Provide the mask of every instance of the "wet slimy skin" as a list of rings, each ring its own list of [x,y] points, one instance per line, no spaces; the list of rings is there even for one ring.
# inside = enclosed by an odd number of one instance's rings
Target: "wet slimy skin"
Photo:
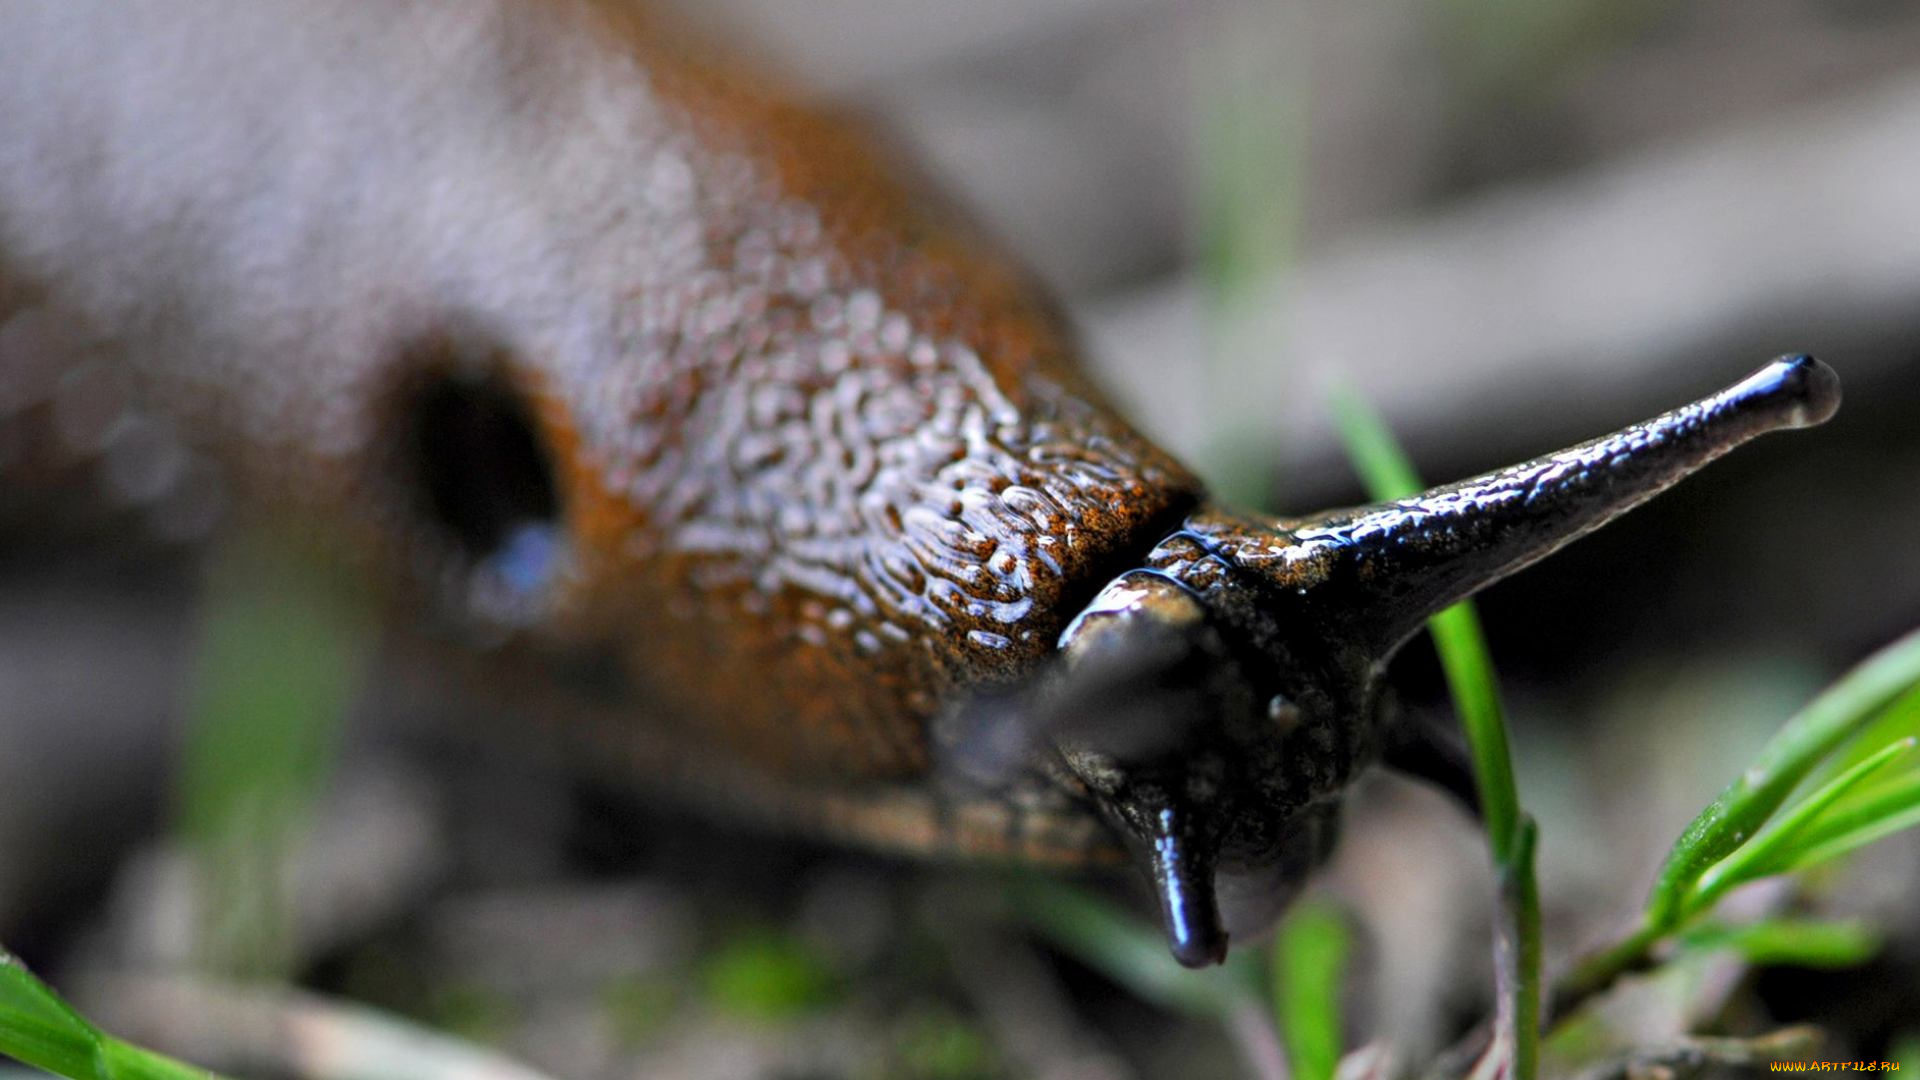
[[[1825,419],[1838,402],[1833,373],[1810,358],[1783,359],[1726,393],[1580,448],[1398,503],[1301,519],[1263,519],[1212,506],[1193,475],[1125,423],[1081,375],[1072,338],[1033,281],[854,126],[805,105],[797,92],[621,7],[575,0],[75,0],[0,8],[0,299],[54,335],[12,335],[0,422],[34,423],[76,385],[102,386],[120,411],[96,433],[105,456],[130,431],[183,462],[172,477],[212,477],[241,515],[287,519],[352,561],[405,620],[456,629],[489,666],[552,684],[543,721],[578,733],[589,766],[719,806],[898,850],[1085,864],[1136,855],[1152,872],[1177,957],[1206,964],[1268,920],[1333,843],[1340,791],[1389,741],[1377,709],[1383,663],[1426,615],[1602,524],[1750,436]],[[156,480],[140,496],[163,508],[172,489]]]

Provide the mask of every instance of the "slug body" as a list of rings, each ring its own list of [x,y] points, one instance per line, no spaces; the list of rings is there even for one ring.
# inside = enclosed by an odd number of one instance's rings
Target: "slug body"
[[[171,0],[0,4],[0,302],[3,423],[47,422],[79,384],[125,406],[95,439],[105,456],[134,431],[177,466],[138,494],[159,511],[191,480],[212,478],[247,512],[307,522],[406,608],[554,684],[571,729],[602,768],[877,845],[1072,864],[1138,852],[1152,871],[1176,956],[1203,964],[1271,916],[1332,843],[1339,792],[1389,741],[1378,708],[1383,663],[1429,614],[1603,523],[1751,435],[1822,420],[1838,402],[1833,373],[1807,357],[1779,362],[1725,393],[1594,443],[1399,503],[1288,521],[1210,507],[1197,480],[1113,413],[1078,372],[1070,336],[1027,278],[858,134],[734,61],[708,56],[630,11],[573,0]]]

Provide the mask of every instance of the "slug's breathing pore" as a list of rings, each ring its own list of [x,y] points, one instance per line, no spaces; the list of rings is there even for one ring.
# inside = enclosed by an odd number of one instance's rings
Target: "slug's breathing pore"
[[[1378,705],[1385,662],[1431,615],[1608,522],[1757,434],[1823,423],[1839,406],[1839,381],[1831,369],[1808,355],[1779,359],[1727,390],[1600,439],[1402,500],[1295,520],[1256,518],[1203,509],[1152,551],[1145,567],[1122,574],[1065,630],[1054,743],[1065,766],[1137,848],[1153,880],[1172,953],[1190,967],[1221,961],[1229,940],[1265,928],[1332,845],[1338,798],[1354,771],[1382,749]]]

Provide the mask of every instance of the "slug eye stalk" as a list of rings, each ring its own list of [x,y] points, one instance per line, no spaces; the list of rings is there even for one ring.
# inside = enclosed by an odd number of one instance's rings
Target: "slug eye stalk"
[[[1429,490],[1410,499],[1321,515],[1293,527],[1287,558],[1311,560],[1322,550],[1331,553],[1329,578],[1345,585],[1354,630],[1383,652],[1392,650],[1418,630],[1427,618],[1613,520],[1745,442],[1768,432],[1818,425],[1833,416],[1842,399],[1838,375],[1811,355],[1778,358],[1725,390],[1615,433],[1515,466]]]
[[[1264,930],[1333,845],[1340,796],[1355,772],[1396,740],[1380,702],[1385,662],[1431,615],[1598,528],[1743,443],[1766,432],[1817,425],[1837,411],[1841,389],[1833,369],[1805,355],[1781,358],[1717,394],[1593,441],[1401,500],[1292,520],[1260,519],[1207,508],[1150,554],[1147,567],[1120,575],[1065,632],[1054,744],[1064,765],[1114,824],[1134,841],[1155,885],[1171,949],[1184,964],[1198,966],[1223,960],[1228,941]]]

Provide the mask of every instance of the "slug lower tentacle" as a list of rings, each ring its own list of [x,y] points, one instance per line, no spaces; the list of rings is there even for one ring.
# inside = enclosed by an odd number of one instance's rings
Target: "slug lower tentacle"
[[[1571,451],[1396,503],[1295,521],[1240,515],[1209,504],[1199,480],[1116,413],[1081,372],[1073,337],[1030,277],[864,134],[749,63],[716,52],[627,4],[578,0],[65,0],[0,5],[0,306],[32,296],[34,332],[4,336],[0,422],[73,435],[86,452],[167,464],[118,491],[153,517],[194,477],[245,520],[289,520],[389,601],[394,618],[540,698],[528,719],[586,744],[581,763],[632,785],[896,850],[987,855],[1054,864],[1108,863],[1130,846],[1150,870],[1177,957],[1202,965],[1266,923],[1332,847],[1345,783],[1382,750],[1377,685],[1386,657],[1430,613],[1610,519],[1754,433],[1824,419],[1838,399],[1832,372],[1806,357],[1782,362],[1722,395]]]

